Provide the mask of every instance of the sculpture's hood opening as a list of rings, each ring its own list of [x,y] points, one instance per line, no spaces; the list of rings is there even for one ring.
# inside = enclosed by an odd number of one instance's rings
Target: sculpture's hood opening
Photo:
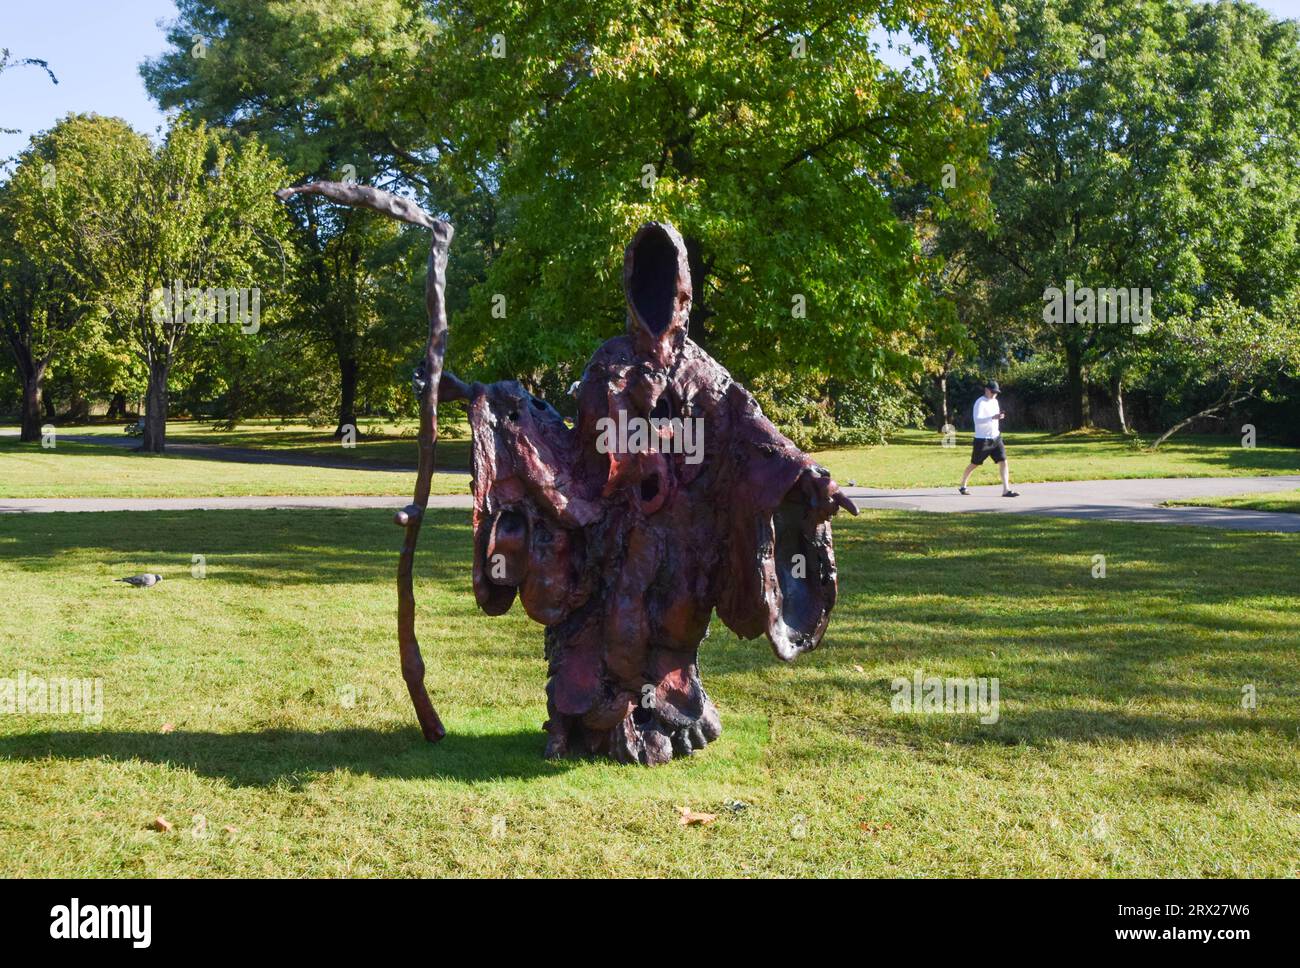
[[[692,286],[685,244],[677,231],[670,224],[651,222],[641,227],[625,251],[624,284],[628,309],[628,331],[639,351],[649,354],[665,365],[686,334],[690,311]]]

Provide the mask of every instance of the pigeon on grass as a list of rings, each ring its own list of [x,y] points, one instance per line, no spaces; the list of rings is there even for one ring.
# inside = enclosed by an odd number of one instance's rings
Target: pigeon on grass
[[[163,580],[163,576],[155,573],[148,573],[128,577],[116,579],[114,581],[127,583],[135,587],[142,588],[152,587]]]

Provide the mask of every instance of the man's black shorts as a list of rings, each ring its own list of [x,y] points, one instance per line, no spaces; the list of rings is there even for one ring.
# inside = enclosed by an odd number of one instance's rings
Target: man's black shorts
[[[971,464],[981,465],[986,459],[991,458],[996,463],[1003,463],[1006,459],[1005,449],[1002,437],[992,439],[975,438],[971,459]]]

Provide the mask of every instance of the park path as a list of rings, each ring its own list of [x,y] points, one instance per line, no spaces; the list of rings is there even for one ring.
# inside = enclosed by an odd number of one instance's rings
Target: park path
[[[1143,523],[1193,525],[1250,531],[1300,532],[1300,514],[1199,507],[1159,507],[1163,501],[1289,490],[1300,487],[1300,474],[1256,477],[1114,480],[1045,483],[1018,485],[1022,496],[1013,499],[1000,497],[1000,486],[973,487],[969,496],[959,495],[954,487],[890,489],[852,487],[845,490],[861,507],[941,513],[999,513]],[[397,496],[258,497],[156,498],[0,498],[0,513],[254,509],[398,509],[410,501]],[[471,508],[471,495],[433,495],[428,502],[432,508]]]

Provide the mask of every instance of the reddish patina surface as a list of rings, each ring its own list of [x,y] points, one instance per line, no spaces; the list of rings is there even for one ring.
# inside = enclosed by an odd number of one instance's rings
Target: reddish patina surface
[[[766,634],[777,656],[788,661],[820,644],[837,592],[830,518],[840,507],[855,510],[830,477],[765,419],[751,395],[686,335],[692,291],[684,244],[672,226],[650,223],[640,230],[626,251],[627,333],[606,342],[589,362],[577,390],[578,416],[572,427],[550,406],[513,381],[469,387],[475,505],[473,584],[478,605],[490,615],[503,614],[518,596],[529,617],[544,625],[548,674],[547,756],[606,754],[621,761],[657,764],[699,748],[720,736],[720,719],[700,680],[696,654],[715,608],[728,627],[744,638]],[[640,419],[656,443],[616,439],[609,428]]]
[[[277,191],[281,199],[315,194],[341,204],[369,208],[433,231],[425,290],[429,339],[413,384],[420,407],[420,461],[412,503],[394,516],[406,534],[397,572],[399,650],[404,678],[425,738],[434,743],[446,734],[424,686],[425,669],[415,631],[414,556],[433,476],[438,402],[467,399],[473,434],[475,597],[485,613],[501,615],[519,598],[530,617],[544,625],[548,664],[547,756],[596,754],[653,765],[690,753],[721,735],[720,719],[700,680],[696,654],[715,609],[727,626],[746,639],[765,633],[778,657],[788,661],[820,644],[837,592],[829,518],[841,507],[857,513],[829,476],[765,419],[751,395],[686,335],[692,289],[685,246],[673,227],[653,222],[641,228],[625,252],[626,334],[604,343],[589,363],[577,390],[578,420],[570,427],[552,407],[513,381],[467,386],[443,367],[447,337],[445,272],[452,227],[405,199],[356,183],[320,182]],[[610,430],[649,425],[640,437]]]

